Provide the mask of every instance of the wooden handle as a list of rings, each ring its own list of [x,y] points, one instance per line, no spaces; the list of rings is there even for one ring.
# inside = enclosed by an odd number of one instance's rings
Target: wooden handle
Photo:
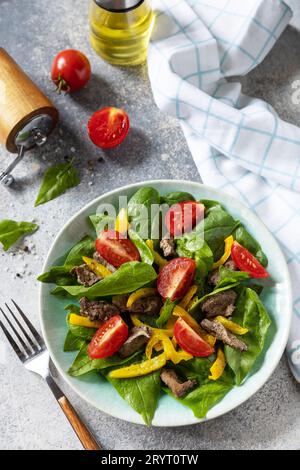
[[[53,129],[58,119],[58,112],[54,106],[3,48],[0,48],[0,142],[5,145],[8,151],[16,153],[18,150],[15,144],[15,138],[17,134],[31,118],[40,114],[46,114],[51,116],[53,120]]]
[[[85,425],[83,423],[70,403],[67,398],[64,396],[60,398],[59,397],[58,402],[78,437],[82,444],[85,450],[101,450],[101,448]]]

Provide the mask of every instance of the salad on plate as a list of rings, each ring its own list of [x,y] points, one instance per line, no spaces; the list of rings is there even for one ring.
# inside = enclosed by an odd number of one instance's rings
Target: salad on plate
[[[63,257],[61,263],[39,277],[40,282],[57,284],[51,294],[66,298],[66,338],[63,347],[65,352],[78,351],[68,373],[77,378],[96,370],[100,380],[107,380],[144,420],[149,426],[152,422],[161,394],[167,393],[192,410],[196,418],[201,418],[235,386],[241,385],[259,366],[259,359],[263,354],[271,320],[260,296],[264,284],[262,280],[270,276],[266,269],[268,261],[259,244],[241,223],[237,220],[217,201],[196,199],[189,193],[178,192],[161,195],[155,188],[145,187],[138,190],[125,205],[122,197],[122,206],[101,208],[89,218],[95,232],[94,236],[86,235]]]

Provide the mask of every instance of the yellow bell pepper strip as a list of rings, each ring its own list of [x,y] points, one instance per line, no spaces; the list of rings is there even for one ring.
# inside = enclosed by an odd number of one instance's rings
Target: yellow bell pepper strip
[[[164,352],[168,360],[172,361],[175,364],[177,364],[182,361],[182,360],[187,361],[193,358],[193,356],[185,351],[181,350],[180,351],[176,351],[172,342],[166,335],[162,335],[161,339],[163,344]]]
[[[210,369],[211,376],[210,374],[209,379],[211,380],[217,381],[222,375],[225,369],[226,365],[226,361],[225,356],[221,348],[219,348],[217,353],[217,357],[212,366]]]
[[[113,379],[132,378],[140,376],[143,376],[160,369],[166,365],[167,359],[165,353],[163,353],[151,359],[146,360],[143,362],[138,364],[134,364],[130,366],[114,370],[109,373],[109,377]]]
[[[173,336],[171,342],[172,340],[172,343],[175,349],[175,351],[178,345],[177,341],[175,337],[176,336]]]
[[[194,296],[189,303],[186,308],[186,309],[188,312],[199,299],[199,297],[198,296]]]
[[[132,293],[129,297],[127,301],[127,308],[129,308],[133,305],[135,301],[141,298],[151,296],[157,294],[157,289],[155,288],[142,288]]]
[[[139,320],[138,316],[133,314],[131,315],[130,315],[133,325],[139,327],[145,327],[149,328],[152,332],[153,334],[158,332],[162,332],[168,336],[168,337],[172,337],[173,335],[173,328],[171,329],[162,329],[154,328],[146,324]]]
[[[147,245],[150,249],[151,250],[154,257],[154,261],[159,267],[161,269],[169,262],[164,258],[157,252],[154,249],[154,244],[152,240],[147,240],[146,243]]]
[[[163,346],[161,341],[159,341],[154,347],[155,351],[158,352],[163,350]]]
[[[154,334],[150,339],[147,344],[145,351],[145,356],[146,354],[147,359],[151,359],[153,350],[154,347],[161,342],[157,335]]]
[[[184,309],[187,309],[187,307],[190,302],[196,293],[198,289],[198,288],[196,285],[192,285],[189,289],[188,291],[182,299],[178,305]]]
[[[249,331],[248,329],[241,326],[234,322],[229,320],[226,318],[222,316],[217,316],[214,320],[222,324],[226,329],[235,334],[240,335],[245,335]]]
[[[82,258],[85,264],[98,276],[102,278],[104,278],[109,276],[113,273],[104,266],[93,259],[86,257],[84,257]]]
[[[71,313],[68,320],[71,325],[87,327],[88,328],[99,328],[103,323],[99,321],[92,321],[90,320],[86,317],[78,315],[74,313]]]
[[[217,338],[205,332],[201,327],[196,321],[188,312],[178,305],[174,307],[173,314],[173,315],[177,317],[181,317],[184,321],[185,320],[188,325],[196,331],[203,340],[207,342],[210,346],[214,346],[217,340]]]
[[[215,269],[223,265],[229,258],[231,254],[231,249],[234,241],[233,236],[230,236],[225,239],[225,247],[223,256],[216,262],[213,265],[213,269]]]
[[[122,234],[127,232],[129,228],[129,223],[127,215],[127,212],[125,208],[122,208],[119,213],[116,219],[115,226],[115,230],[120,233]]]

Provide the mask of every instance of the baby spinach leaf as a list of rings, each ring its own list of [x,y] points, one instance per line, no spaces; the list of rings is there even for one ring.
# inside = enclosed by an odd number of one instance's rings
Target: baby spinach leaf
[[[193,390],[183,398],[176,398],[179,402],[188,407],[192,410],[196,418],[204,418],[209,410],[215,405],[234,387],[234,381],[230,373],[230,372],[225,371],[220,379],[216,381],[212,381],[208,379],[204,380]],[[164,390],[169,394],[174,396],[168,388]]]
[[[186,192],[171,192],[161,197],[161,203],[170,205],[171,206],[178,203],[186,201],[195,201],[195,199],[190,193]]]
[[[207,379],[210,374],[210,370],[212,363],[210,359],[206,358],[194,358],[188,361],[183,361],[176,366],[176,369],[182,377],[191,380],[196,379],[199,383]]]
[[[265,267],[268,265],[268,260],[266,256],[263,252],[260,245],[259,244],[248,231],[247,231],[243,225],[239,225],[236,229],[233,234],[234,239],[243,246],[255,256],[261,264]]]
[[[76,170],[71,161],[70,162],[56,165],[50,168],[45,172],[40,190],[35,203],[35,207],[50,201],[65,193],[67,190],[76,186],[80,183],[77,170]]]
[[[167,298],[161,310],[159,318],[156,321],[156,323],[157,327],[161,328],[165,327],[164,326],[172,316],[172,313],[176,304],[168,298]]]
[[[81,239],[80,242],[73,246],[69,252],[64,256],[65,260],[63,266],[52,266],[48,272],[44,273],[38,277],[38,281],[45,283],[54,283],[59,286],[70,285],[77,285],[76,277],[70,274],[71,269],[76,266],[83,264],[82,256],[92,256],[95,249],[95,243],[92,237],[87,235]]]
[[[236,383],[240,385],[251,370],[264,348],[268,330],[271,324],[269,315],[256,292],[250,288],[245,287],[241,291],[238,298],[233,316],[233,321],[250,330],[248,333],[242,337],[243,341],[247,344],[248,350],[244,352],[238,351],[225,345],[225,351],[226,359],[228,364],[235,374],[236,378]]]
[[[78,337],[73,335],[73,333],[69,330],[65,339],[63,351],[66,352],[70,352],[77,351],[81,349],[85,343],[86,342],[82,339]]]
[[[1,221],[0,222],[0,242],[3,246],[3,249],[6,251],[13,245],[22,237],[30,233],[35,232],[39,228],[36,224],[28,222],[17,222],[13,220],[6,219]]]
[[[237,282],[242,282],[247,280],[251,278],[250,277],[248,273],[241,271],[233,271],[224,267],[224,266],[219,267],[220,278],[216,286],[216,288],[221,288],[228,285],[231,285]]]
[[[157,406],[161,390],[160,371],[153,372],[147,375],[134,378],[124,379],[111,379],[105,370],[106,377],[115,388],[122,398],[127,401],[132,408],[141,415],[143,419],[148,426],[151,425]]]
[[[107,214],[94,214],[88,217],[93,226],[96,232],[97,236],[98,236],[101,231],[108,229],[114,229],[115,225],[115,219]]]
[[[64,310],[70,313],[74,313],[79,314],[80,312],[80,306],[78,305],[73,304],[69,304],[64,307]]]
[[[92,339],[97,330],[97,328],[90,328],[79,325],[74,325],[69,322],[70,314],[68,314],[66,319],[69,330],[72,334],[74,336],[81,339],[89,341]]]
[[[205,206],[205,211],[207,216],[211,210],[215,209],[219,209],[224,210],[223,206],[217,201],[212,200],[208,200],[204,199],[199,201]]]
[[[160,202],[160,197],[158,192],[156,189],[149,187],[145,187],[140,189],[133,195],[129,201],[128,206],[128,216],[134,230],[144,239],[151,238],[151,229],[152,225],[151,216],[151,206],[155,205],[159,206]],[[154,216],[155,221],[158,218]]]
[[[128,233],[130,239],[134,244],[138,250],[139,251],[142,262],[152,265],[154,261],[154,257],[152,252],[150,249],[141,237],[134,231],[130,229],[129,229]]]
[[[148,284],[156,279],[157,275],[153,267],[148,264],[140,262],[130,262],[124,264],[116,271],[111,275],[105,278],[92,286],[88,288],[81,286],[63,286],[64,290],[73,296],[81,297],[85,296],[91,299],[99,297],[103,297],[113,295],[130,293]]]

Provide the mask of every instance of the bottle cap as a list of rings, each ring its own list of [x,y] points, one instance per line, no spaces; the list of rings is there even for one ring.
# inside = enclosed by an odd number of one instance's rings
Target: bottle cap
[[[94,0],[96,4],[105,9],[112,12],[124,12],[129,11],[137,7],[145,1],[143,0]]]

